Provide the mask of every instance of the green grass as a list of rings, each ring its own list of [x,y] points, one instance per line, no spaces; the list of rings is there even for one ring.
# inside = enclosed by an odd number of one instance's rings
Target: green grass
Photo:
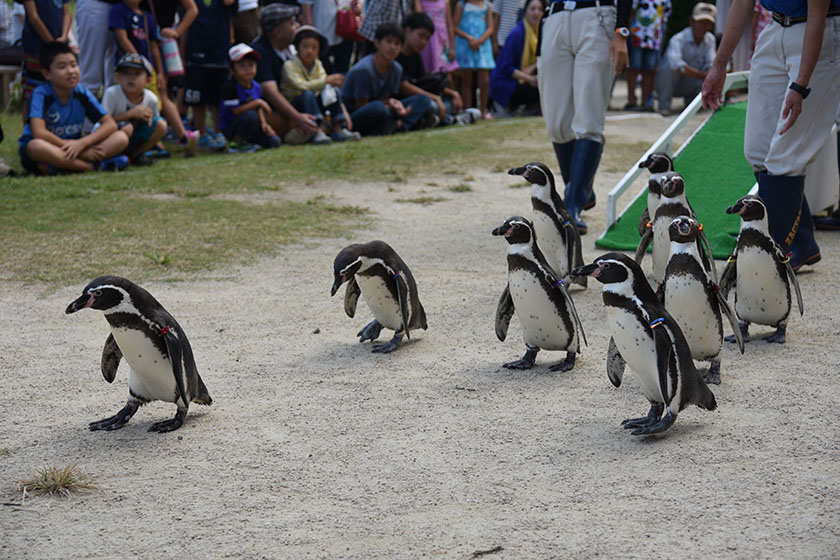
[[[449,187],[448,190],[452,192],[470,192],[474,189],[469,185],[464,183],[462,183]]]
[[[254,258],[276,251],[279,245],[299,242],[308,238],[347,236],[367,224],[367,208],[331,205],[325,198],[300,196],[309,186],[339,180],[359,183],[384,182],[391,193],[419,174],[428,185],[441,175],[462,175],[462,183],[450,189],[457,193],[469,190],[470,171],[487,169],[501,172],[527,161],[542,160],[553,164],[554,158],[541,118],[516,118],[459,127],[452,127],[325,146],[292,146],[249,154],[202,154],[190,160],[178,153],[150,168],[131,169],[118,173],[94,173],[48,177],[23,177],[0,180],[0,280],[78,283],[102,274],[116,274],[139,280],[176,280],[229,265],[252,262]],[[17,141],[22,126],[19,115],[6,114],[0,117],[7,139],[0,146],[0,156],[20,172]],[[610,143],[604,162],[634,161],[645,148]],[[427,205],[448,199],[426,195],[397,201]]]
[[[68,497],[77,492],[96,488],[91,482],[88,476],[78,470],[75,465],[69,465],[63,468],[46,466],[35,472],[31,478],[19,481],[19,487],[25,493],[32,493],[44,495],[57,495]]]

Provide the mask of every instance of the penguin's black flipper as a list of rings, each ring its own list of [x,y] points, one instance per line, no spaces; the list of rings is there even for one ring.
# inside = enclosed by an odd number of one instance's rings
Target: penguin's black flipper
[[[669,406],[673,395],[671,390],[669,390],[669,368],[671,360],[671,354],[673,350],[671,337],[663,323],[657,326],[651,326],[653,336],[656,350],[657,367],[659,384],[661,395],[666,406]],[[674,383],[673,390],[676,390],[676,383]]]
[[[503,291],[497,306],[495,321],[495,330],[497,338],[502,342],[506,339],[510,321],[515,312],[515,308],[509,288],[508,284]]]
[[[572,224],[564,227],[569,267],[568,268],[569,272],[573,269],[584,265],[582,254],[582,243],[580,234],[577,228]],[[572,279],[573,282],[585,288],[587,287],[587,276],[581,276]]]
[[[721,311],[726,317],[729,322],[734,334],[735,340],[738,344],[741,353],[744,354],[744,339],[736,317],[723,294],[722,289],[718,289],[715,294],[719,306]]]
[[[167,352],[175,379],[179,395],[184,405],[189,406],[189,399],[187,398],[182,361],[183,353],[180,341],[171,327],[166,326],[161,329],[161,333],[164,339],[167,348]]]
[[[735,284],[737,268],[737,262],[733,256],[730,256],[727,264],[720,278],[719,286],[722,297],[725,301],[727,299],[730,291]]]
[[[636,263],[641,264],[643,258],[653,238],[653,232],[652,227],[647,227],[646,225],[646,230],[641,239],[637,247],[634,259]]]
[[[584,330],[573,301],[564,282],[558,279],[554,279],[553,283],[562,293],[573,318],[583,340],[585,345],[588,346],[588,344]]]
[[[648,224],[652,221],[647,207],[646,205],[641,214],[639,219],[638,230],[640,237],[644,237],[645,233],[649,230]]]
[[[607,372],[609,380],[615,387],[619,387],[621,385],[626,365],[625,361],[618,350],[613,338],[611,336],[609,344],[607,359]]]
[[[789,259],[788,257],[784,263],[786,271],[790,281],[794,288],[797,300],[798,307],[800,311],[800,315],[804,315],[804,310],[802,297],[800,287],[795,273],[790,265]]]
[[[410,321],[408,301],[408,296],[409,290],[406,282],[401,272],[395,275],[395,281],[397,290],[399,306],[403,322],[403,330],[406,338],[410,339],[409,325]]]
[[[106,381],[110,383],[114,381],[119,365],[123,355],[112,334],[109,335],[104,345],[101,362],[101,371]]]
[[[358,300],[361,294],[361,290],[356,282],[355,277],[351,277],[346,283],[344,305],[345,312],[349,318],[354,318]]]

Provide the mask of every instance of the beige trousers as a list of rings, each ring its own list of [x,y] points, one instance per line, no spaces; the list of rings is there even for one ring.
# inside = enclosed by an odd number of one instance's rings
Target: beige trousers
[[[614,71],[609,54],[609,46],[614,32],[615,8],[611,6],[602,6],[554,13],[543,22],[541,52],[537,62],[537,75],[541,106],[550,140],[555,143],[564,143],[579,139],[588,139],[604,143],[603,133],[606,111],[608,107]]]
[[[755,171],[765,171],[773,175],[804,175],[806,166],[815,160],[821,148],[825,145],[840,104],[840,17],[829,17],[827,21],[820,55],[809,84],[811,92],[802,104],[802,111],[792,128],[780,136],[779,132],[786,122],[780,115],[790,83],[797,78],[806,23],[796,24],[786,28],[773,21],[762,33],[757,41],[750,74],[744,150],[746,159]]]

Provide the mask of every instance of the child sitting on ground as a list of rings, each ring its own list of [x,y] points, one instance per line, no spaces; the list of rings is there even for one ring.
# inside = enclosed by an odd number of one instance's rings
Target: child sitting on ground
[[[26,170],[38,174],[54,174],[56,170],[85,171],[94,169],[111,170],[124,169],[128,163],[127,157],[119,154],[127,147],[129,139],[126,133],[117,129],[116,123],[87,89],[79,83],[80,72],[76,56],[66,42],[49,42],[42,48],[39,61],[47,83],[38,86],[33,92],[24,129],[19,141],[21,162]],[[82,135],[85,118],[100,125],[97,129],[87,136]]]
[[[125,53],[116,66],[116,76],[117,84],[108,88],[104,95],[102,103],[108,114],[113,116],[123,131],[130,136],[130,140],[126,153],[132,165],[152,165],[154,160],[143,155],[165,136],[168,127],[167,122],[160,116],[157,96],[146,88],[153,74],[153,67],[145,57],[134,53]]]
[[[280,147],[281,139],[266,121],[266,115],[272,111],[267,101],[262,99],[262,89],[259,83],[254,81],[257,71],[257,62],[261,55],[248,45],[241,43],[230,48],[229,55],[231,76],[222,87],[219,110],[220,126],[225,138],[230,141],[230,151],[252,151],[250,146],[242,146],[242,142],[267,148]]]
[[[344,76],[340,74],[327,75],[319,56],[327,47],[327,40],[316,28],[309,25],[303,25],[294,32],[292,43],[298,51],[296,55],[285,62],[282,70],[281,91],[298,111],[315,116],[321,126],[332,132],[331,137],[326,135],[323,130],[319,130],[310,140],[315,144],[325,144],[334,141],[357,140],[361,136],[357,133],[351,132],[348,128],[348,118],[343,107],[338,89],[343,84]],[[331,123],[324,122],[324,112],[331,116]]]

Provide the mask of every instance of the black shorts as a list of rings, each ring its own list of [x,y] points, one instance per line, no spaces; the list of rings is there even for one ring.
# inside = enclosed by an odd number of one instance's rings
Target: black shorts
[[[191,66],[186,67],[184,102],[186,106],[219,106],[221,95],[221,90],[228,77],[229,73],[227,68],[206,68]]]

